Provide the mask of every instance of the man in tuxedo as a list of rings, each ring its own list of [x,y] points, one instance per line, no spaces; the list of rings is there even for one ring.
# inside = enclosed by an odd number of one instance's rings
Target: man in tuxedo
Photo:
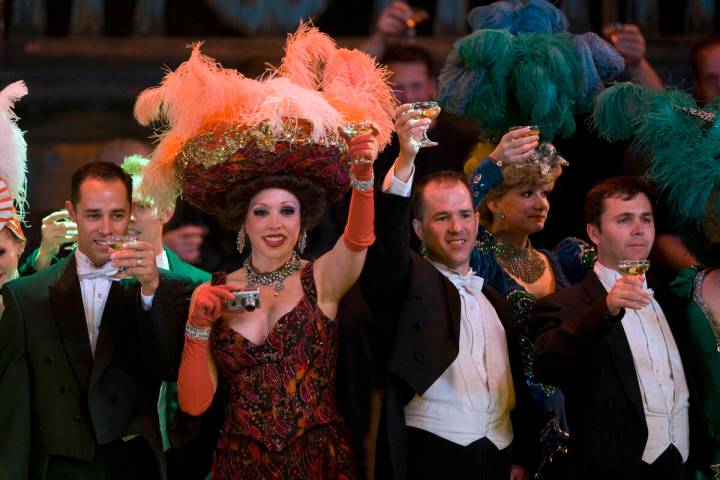
[[[113,163],[93,162],[82,167],[72,176],[71,200],[65,203],[69,214],[78,227],[78,247],[74,254],[32,276],[21,278],[5,286],[3,293],[6,309],[0,323],[0,422],[6,429],[0,445],[0,478],[165,478],[165,469],[157,417],[157,398],[162,379],[174,379],[181,355],[183,326],[191,291],[188,284],[167,274],[159,275],[152,243],[144,241],[132,242],[113,252],[103,240],[110,234],[125,234],[130,216],[132,184],[129,176]],[[127,280],[114,281],[108,276],[122,266],[133,277]]]
[[[450,171],[429,175],[417,185],[413,205],[415,231],[427,248],[424,259],[409,248],[410,191],[417,145],[412,140],[420,133],[414,129],[427,128],[428,120],[417,120],[405,105],[398,110],[398,134],[402,146],[400,156],[386,176],[376,204],[376,242],[369,251],[362,282],[379,332],[381,361],[384,368],[384,399],[376,455],[376,479],[426,478],[430,479],[453,478],[509,479],[512,467],[515,478],[528,478],[522,438],[522,426],[527,424],[510,414],[525,412],[527,392],[523,387],[511,314],[502,298],[470,269],[469,261],[478,227],[478,217],[473,210],[470,187],[464,175]]]
[[[688,457],[702,444],[696,439],[700,432],[692,388],[683,360],[683,340],[675,335],[674,322],[682,321],[682,316],[667,299],[667,286],[654,284],[643,275],[622,275],[618,268],[619,261],[646,259],[652,247],[655,233],[650,191],[644,180],[633,177],[612,177],[595,186],[586,197],[587,233],[597,249],[597,262],[583,282],[545,297],[537,303],[531,327],[535,336],[535,364],[538,380],[561,387],[565,395],[567,416],[570,430],[570,457],[574,470],[573,478],[591,479],[686,479]]]

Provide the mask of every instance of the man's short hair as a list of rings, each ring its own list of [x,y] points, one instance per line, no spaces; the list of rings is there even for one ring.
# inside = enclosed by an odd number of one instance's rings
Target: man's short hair
[[[630,200],[640,193],[645,194],[653,205],[655,194],[653,187],[646,180],[641,177],[633,176],[615,176],[602,181],[593,187],[587,195],[585,203],[585,220],[587,224],[593,224],[599,228],[601,217],[605,210],[605,199],[617,197],[624,201]]]
[[[450,170],[445,170],[428,174],[416,184],[412,197],[412,206],[413,218],[422,221],[424,213],[424,201],[423,194],[425,189],[429,184],[434,183],[453,185],[459,183],[466,187],[471,199],[472,197],[472,189],[466,176],[462,173]]]
[[[693,48],[691,55],[691,64],[696,81],[699,79],[702,74],[701,56],[704,50],[711,48],[720,46],[720,36],[715,36],[711,37],[705,38],[696,43]]]
[[[423,63],[427,68],[428,76],[434,76],[434,63],[431,53],[423,47],[416,45],[391,45],[386,50],[380,61],[382,65],[389,65],[393,63]]]
[[[71,203],[75,206],[80,202],[80,188],[83,182],[89,178],[95,178],[107,182],[118,180],[122,182],[125,187],[128,205],[132,204],[132,181],[130,176],[123,171],[121,167],[113,163],[100,161],[95,161],[84,165],[74,172],[71,181],[71,191],[70,195]]]

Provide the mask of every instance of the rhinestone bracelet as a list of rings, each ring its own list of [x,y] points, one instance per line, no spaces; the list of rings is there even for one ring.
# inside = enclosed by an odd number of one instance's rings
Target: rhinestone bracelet
[[[198,327],[187,323],[185,329],[185,336],[189,339],[203,341],[207,341],[212,327]]]
[[[374,186],[374,175],[369,178],[371,179],[365,180],[360,180],[355,177],[351,173],[351,186],[356,190],[360,192],[366,192],[371,190]]]

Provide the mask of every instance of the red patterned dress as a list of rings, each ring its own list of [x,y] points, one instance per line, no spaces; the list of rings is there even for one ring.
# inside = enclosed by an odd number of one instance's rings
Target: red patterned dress
[[[359,477],[356,460],[349,443],[350,436],[335,406],[335,370],[337,351],[337,321],[327,318],[318,308],[312,263],[308,263],[300,273],[304,296],[292,310],[279,319],[264,343],[257,345],[231,329],[225,322],[217,322],[211,337],[211,347],[222,384],[226,386],[229,398],[223,430],[217,447],[213,469],[213,479],[354,479]],[[215,283],[225,283],[225,278],[221,277]]]

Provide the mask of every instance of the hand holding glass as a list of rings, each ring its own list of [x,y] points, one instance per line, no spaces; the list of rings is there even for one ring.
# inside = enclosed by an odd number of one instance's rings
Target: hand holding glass
[[[124,244],[137,241],[137,236],[131,235],[122,235],[110,234],[104,238],[108,246],[116,251],[122,250]],[[127,271],[129,267],[119,267],[116,273],[108,277],[112,278],[119,279],[129,278],[132,276]]]
[[[370,133],[378,132],[372,122],[368,121],[359,121],[357,122],[351,122],[344,125],[340,128],[341,133],[350,139],[362,135]],[[372,164],[372,161],[362,157],[357,157],[350,162],[358,164]]]

